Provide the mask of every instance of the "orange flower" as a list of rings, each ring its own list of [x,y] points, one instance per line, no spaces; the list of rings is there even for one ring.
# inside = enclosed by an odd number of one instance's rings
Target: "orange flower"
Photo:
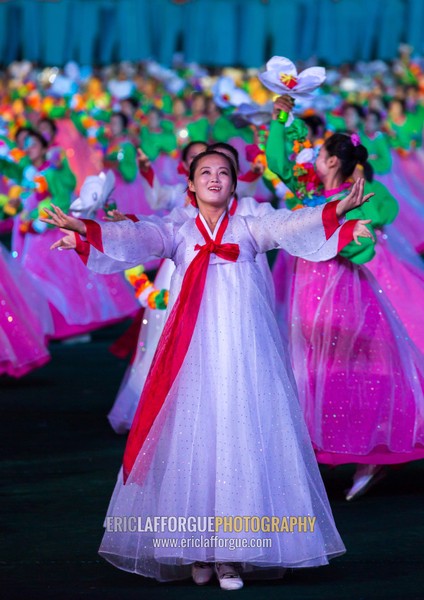
[[[300,152],[301,146],[300,142],[297,140],[295,140],[293,144],[293,152],[297,154]]]
[[[15,200],[19,198],[20,198],[21,195],[23,190],[22,187],[21,187],[17,185],[12,185],[9,189],[8,195],[11,200]]]
[[[18,162],[25,156],[25,152],[16,147],[16,148],[11,149],[10,152],[11,157],[17,162]]]
[[[34,177],[34,181],[36,184],[37,188],[37,192],[42,193],[46,192],[48,189],[48,185],[46,180],[44,176],[40,175],[38,175]]]
[[[151,292],[148,297],[147,300],[148,305],[150,309],[155,309],[156,307],[156,298],[159,294],[159,291],[155,290],[156,291]]]

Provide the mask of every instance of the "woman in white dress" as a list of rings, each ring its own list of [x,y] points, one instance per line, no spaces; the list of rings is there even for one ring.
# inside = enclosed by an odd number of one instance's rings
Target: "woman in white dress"
[[[197,584],[207,583],[216,571],[222,589],[237,589],[243,586],[242,576],[282,576],[284,569],[326,565],[329,559],[346,551],[337,531],[300,408],[293,376],[268,295],[264,291],[255,255],[277,247],[310,260],[324,260],[335,255],[340,244],[351,240],[339,220],[350,210],[363,202],[363,183],[358,182],[345,200],[291,213],[282,209],[260,217],[229,215],[228,206],[236,185],[236,173],[232,161],[217,151],[199,154],[191,165],[189,183],[199,206],[195,219],[179,208],[166,217],[144,217],[138,222],[101,223],[74,220],[55,208],[46,221],[71,231],[51,248],[76,249],[88,267],[104,273],[140,264],[151,256],[172,258],[177,266],[170,285],[169,314],[129,435],[123,465],[108,510],[100,555],[119,568],[163,581],[182,579],[192,575]],[[314,527],[266,530],[267,518],[286,524],[291,517],[308,519]],[[237,516],[243,519],[244,527],[223,531],[216,519]],[[199,525],[193,532],[181,520],[209,518],[215,519],[213,531]],[[158,524],[161,517],[181,519],[177,528],[143,526],[146,520]],[[352,237],[370,236],[363,221],[356,222]],[[264,520],[259,532],[247,524],[253,516]],[[138,516],[136,531],[124,525]]]

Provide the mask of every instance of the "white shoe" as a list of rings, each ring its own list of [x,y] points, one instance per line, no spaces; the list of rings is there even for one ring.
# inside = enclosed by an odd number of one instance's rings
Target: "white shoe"
[[[364,494],[367,491],[378,481],[385,476],[384,466],[379,465],[359,465],[355,474],[353,486],[351,488],[347,493],[346,498],[349,501]]]
[[[221,589],[228,590],[237,590],[243,588],[243,582],[236,568],[235,563],[215,563],[215,570]]]
[[[192,577],[194,582],[198,585],[204,585],[208,583],[211,579],[213,575],[214,569],[213,571],[213,566],[209,563],[199,562],[195,562],[192,566]]]

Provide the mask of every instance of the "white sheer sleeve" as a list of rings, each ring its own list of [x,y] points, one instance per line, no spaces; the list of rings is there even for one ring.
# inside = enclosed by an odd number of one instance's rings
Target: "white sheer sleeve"
[[[174,250],[174,224],[172,220],[152,216],[148,217],[140,217],[140,221],[134,222],[129,220],[107,223],[101,223],[85,219],[87,233],[77,246],[77,251],[88,267],[92,270],[103,273],[110,273],[122,270],[145,263],[156,258],[171,258]]]
[[[283,209],[273,211],[259,217],[246,217],[246,223],[255,244],[258,253],[262,253],[275,248],[283,249],[295,256],[306,258],[312,261],[328,260],[336,255],[342,247],[351,241],[354,221],[339,223],[336,214],[337,202],[332,202],[313,208],[305,208],[294,212]]]

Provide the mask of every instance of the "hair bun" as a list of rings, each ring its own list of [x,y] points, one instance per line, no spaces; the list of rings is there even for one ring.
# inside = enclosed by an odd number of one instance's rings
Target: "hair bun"
[[[360,144],[359,145],[355,147],[355,155],[357,163],[364,165],[368,158],[368,151],[364,145]]]

